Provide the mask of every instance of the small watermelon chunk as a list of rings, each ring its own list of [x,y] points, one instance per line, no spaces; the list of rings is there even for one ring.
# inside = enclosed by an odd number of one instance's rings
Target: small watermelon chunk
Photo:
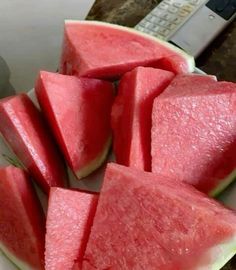
[[[0,248],[9,259],[21,269],[28,270],[44,270],[44,247],[45,225],[45,218],[41,206],[28,176],[23,170],[9,165],[8,167],[0,168]]]
[[[44,123],[41,114],[26,94],[21,94],[14,96],[5,98],[0,101],[0,131],[6,141],[26,168],[45,192],[48,192],[51,186],[63,186],[67,179],[65,168],[64,164],[60,156],[47,127]]]
[[[122,269],[175,270],[220,269],[236,252],[236,213],[225,208],[219,203],[200,192],[190,185],[155,174],[115,164],[108,164],[90,236],[83,261],[83,270],[94,269]]]
[[[121,80],[118,89],[118,94],[112,108],[112,115],[111,119],[113,131],[113,144],[116,161],[120,164],[137,168],[148,171],[151,171],[151,119],[153,100],[157,96],[165,89],[174,77],[172,72],[146,67],[139,67],[129,72],[124,75]]]
[[[41,71],[37,80],[35,90],[41,107],[51,127],[55,137],[66,159],[69,166],[79,179],[86,176],[99,167],[105,159],[109,150],[111,142],[111,133],[110,120],[111,108],[114,98],[114,89],[112,83],[94,79],[82,78]]]
[[[65,27],[63,48],[61,60],[60,72],[64,74],[90,77],[97,78],[116,78],[138,66],[145,66],[158,67],[178,73],[192,72],[194,68],[194,59],[178,48],[168,43],[130,28],[102,22],[92,21],[65,21]]]
[[[47,224],[45,260],[46,270],[61,270],[72,269],[75,263],[77,266],[81,265],[82,257],[83,257],[94,215],[96,210],[98,195],[96,194],[73,190],[69,190],[58,188],[51,188],[49,202],[47,217]]]
[[[170,177],[174,177],[193,185],[198,189],[213,196],[217,195],[228,185],[232,182],[236,175],[236,88],[236,84],[225,82],[216,82],[214,78],[201,76],[189,75],[182,76],[178,75],[172,82],[166,90],[160,96],[155,99],[153,108],[152,145],[152,171]]]

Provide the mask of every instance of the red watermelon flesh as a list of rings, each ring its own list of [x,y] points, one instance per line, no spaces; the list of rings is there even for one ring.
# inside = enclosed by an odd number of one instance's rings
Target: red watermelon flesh
[[[0,131],[7,142],[17,156],[42,188],[44,191],[48,192],[51,186],[63,186],[66,179],[65,167],[55,146],[47,127],[44,124],[41,114],[26,94],[20,94],[13,97],[4,98],[0,102]]]
[[[62,54],[60,72],[64,74],[90,77],[97,78],[116,78],[138,66],[147,66],[158,67],[178,73],[192,72],[194,68],[194,61],[192,57],[176,47],[168,43],[148,35],[129,28],[102,22],[90,21],[65,21],[65,27],[63,49]]]
[[[180,84],[175,78],[165,92],[155,99],[153,108],[152,145],[152,172],[159,173],[171,177],[175,177],[188,183],[193,185],[198,189],[213,196],[217,195],[220,192],[234,179],[236,172],[236,86],[235,83],[209,81],[207,85],[196,77],[193,80],[188,78],[184,84],[184,78],[180,78]]]
[[[71,270],[76,261],[77,265],[81,264],[91,227],[97,204],[98,196],[97,194],[83,192],[81,191],[69,190],[58,188],[52,188],[50,192],[49,203],[47,217],[46,251],[45,254],[46,270]]]
[[[44,270],[44,247],[45,225],[45,218],[42,209],[35,192],[26,173],[20,169],[9,165],[8,167],[0,168],[0,248],[10,260],[16,264],[20,269],[31,270]]]
[[[211,93],[215,91],[222,91],[222,88],[215,88],[217,81],[216,77],[212,75],[189,74],[179,74],[175,76],[175,77],[169,85],[165,90],[165,91],[161,96],[169,97],[167,96],[175,97],[187,95],[196,95]]]
[[[168,85],[174,77],[174,73],[163,70],[145,67],[139,67],[125,74],[121,79],[118,90],[118,94],[112,108],[112,117],[111,117],[113,132],[113,142],[114,150],[117,162],[123,165],[134,167],[149,171],[151,170],[151,115],[153,102],[154,98],[160,94]]]
[[[110,118],[111,108],[114,97],[114,89],[112,83],[94,79],[82,78],[41,71],[37,80],[35,90],[41,107],[54,133],[54,135],[66,159],[69,166],[78,178],[86,176],[101,165],[107,154],[110,146],[111,136]]]
[[[115,164],[109,164],[106,171],[104,183],[101,192],[90,236],[83,261],[83,270],[94,269],[122,269],[175,270],[220,269],[236,252],[236,217],[235,212],[229,210],[189,185],[166,177]]]

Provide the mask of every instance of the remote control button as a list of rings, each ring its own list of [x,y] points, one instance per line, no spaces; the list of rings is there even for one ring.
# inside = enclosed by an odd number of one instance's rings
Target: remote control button
[[[186,10],[180,10],[178,14],[180,17],[184,17],[188,16],[190,12]]]
[[[156,26],[155,25],[153,29],[156,33],[160,28],[160,27],[161,26],[157,25]]]
[[[193,9],[193,6],[189,5],[185,5],[185,7],[184,5],[182,9],[190,13]]]
[[[176,25],[172,23],[170,23],[166,25],[167,28],[171,30],[175,29],[176,27]]]
[[[158,6],[158,8],[166,10],[168,9],[169,5],[164,3],[160,3]]]
[[[165,0],[162,2],[169,5],[173,4],[173,0]]]
[[[162,36],[164,36],[165,37],[169,35],[170,31],[171,30],[165,29],[164,29],[159,32]]]
[[[177,2],[172,4],[174,5],[173,6],[177,8],[181,8],[183,5],[183,3]]]
[[[158,17],[162,15],[163,14],[163,10],[161,10],[157,8],[153,10],[152,13],[153,16],[157,16]]]
[[[200,0],[190,0],[190,3],[194,5],[196,5],[200,4]]]
[[[173,22],[173,23],[177,25],[181,23],[182,23],[182,19],[178,17],[174,19]]]
[[[139,22],[139,26],[144,27],[145,27],[145,20],[143,20]]]
[[[159,17],[161,18],[168,21],[173,20],[171,19],[175,18],[172,14],[166,13],[165,13],[161,16]]]
[[[156,22],[156,18],[153,16],[147,16],[146,19],[150,22],[155,23]]]
[[[143,32],[145,31],[145,28],[144,28],[139,25],[138,26],[134,28],[137,30]]]
[[[154,29],[153,28],[153,24],[149,22],[146,22],[146,23],[145,27],[149,29],[150,30]]]
[[[166,21],[162,20],[157,24],[161,26],[165,26],[169,23]]]
[[[178,8],[176,8],[172,6],[171,5],[168,9],[169,12],[172,13],[177,13],[178,12]]]

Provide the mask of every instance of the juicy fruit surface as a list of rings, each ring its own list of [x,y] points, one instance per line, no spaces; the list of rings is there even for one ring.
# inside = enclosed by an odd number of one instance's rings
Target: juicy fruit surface
[[[176,73],[192,72],[194,67],[194,59],[177,48],[167,43],[137,31],[124,27],[101,22],[89,21],[66,21],[65,28],[63,48],[60,72],[64,74],[75,74],[80,76],[84,76],[98,78],[115,78],[138,66],[149,66],[158,67],[172,71]]]
[[[69,190],[58,188],[52,188],[50,192],[49,205],[47,217],[46,251],[45,256],[46,270],[61,270],[72,269],[74,265],[75,261],[80,265],[82,260],[89,235],[90,229],[95,212],[97,203],[98,195],[95,194]]]
[[[27,168],[40,186],[47,192],[51,186],[63,186],[66,178],[66,175],[63,163],[46,126],[44,125],[42,117],[37,109],[29,98],[24,93],[19,95],[1,100],[0,105],[0,131],[10,146],[26,168]]]
[[[192,80],[188,81],[180,87],[181,83],[179,83],[177,78],[172,82],[165,92],[155,99],[153,108],[152,145],[152,172],[159,173],[171,177],[175,177],[188,183],[193,185],[200,190],[206,193],[212,192],[232,171],[236,169],[236,160],[235,156],[236,150],[236,85],[232,83],[218,82],[211,80],[206,84],[195,77],[196,83]],[[183,82],[185,78],[179,79]]]
[[[59,144],[68,164],[77,175],[83,168],[88,167],[90,163],[98,157],[104,150],[104,148],[109,148],[108,142],[111,136],[110,115],[114,92],[112,83],[94,79],[80,78],[53,73],[41,71],[36,84],[36,92],[39,102]],[[95,163],[93,170],[97,168]]]
[[[216,202],[185,183],[169,179],[165,177],[114,164],[109,164],[106,173],[91,233],[83,261],[83,269],[158,269],[167,270],[200,269],[200,267],[207,267],[201,269],[209,269],[215,260],[207,252],[213,247],[235,236],[236,230],[236,216],[233,211],[226,209]]]
[[[160,94],[168,85],[174,77],[174,74],[170,72],[162,70],[150,68],[139,67],[130,72],[126,73],[121,79],[118,90],[118,94],[113,105],[111,119],[113,131],[113,142],[114,150],[117,162],[123,165],[134,167],[148,171],[151,170],[151,123],[152,122],[151,117],[152,107],[154,98]]]
[[[0,168],[0,246],[4,247],[10,255],[16,257],[18,261],[20,261],[31,269],[44,270],[44,245],[45,223],[45,219],[39,202],[28,177],[23,170],[10,166],[4,168]]]

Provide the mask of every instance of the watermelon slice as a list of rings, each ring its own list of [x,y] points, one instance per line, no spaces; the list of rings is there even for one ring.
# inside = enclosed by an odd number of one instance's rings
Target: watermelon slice
[[[64,74],[90,77],[97,78],[116,78],[138,66],[147,66],[163,68],[177,73],[192,72],[194,68],[194,59],[178,48],[168,43],[130,28],[125,27],[102,22],[92,21],[65,21],[65,27],[63,48],[61,60],[60,72]]]
[[[185,75],[176,77],[165,91],[154,101],[153,114],[152,141],[152,172],[159,173],[171,177],[175,177],[188,183],[193,185],[198,189],[213,196],[217,195],[228,185],[232,182],[236,175],[236,100],[236,84],[225,82],[216,82],[213,78],[209,77],[207,83],[207,78],[202,76]]]
[[[106,173],[95,216],[93,225],[83,261],[83,270],[92,269],[113,269],[184,270],[210,269],[219,270],[236,252],[236,213],[225,208],[217,202],[198,191],[193,187],[180,181],[172,180],[162,176],[115,164],[109,164]]]
[[[174,73],[163,70],[145,67],[139,67],[125,74],[121,79],[118,90],[118,94],[113,105],[112,112],[112,117],[113,139],[114,150],[117,162],[124,165],[139,168],[143,170],[151,171],[151,115],[153,102],[154,98],[160,94],[167,86],[174,77]]]
[[[9,165],[8,167],[0,168],[0,244],[0,248],[7,257],[21,269],[28,270],[44,270],[44,246],[45,224],[45,218],[41,207],[35,192],[26,173],[20,169]]]
[[[65,167],[63,163],[46,126],[44,125],[42,117],[40,113],[26,94],[20,94],[15,96],[2,99],[0,102],[0,131],[8,144],[12,149],[23,164],[29,171],[41,187],[48,193],[50,186],[63,186],[66,179]]]
[[[63,270],[75,268],[74,263],[81,264],[90,231],[90,229],[95,212],[97,203],[98,195],[79,191],[68,190],[59,188],[52,188],[50,192],[49,203],[47,217],[46,251],[45,256],[46,270]]]
[[[111,143],[111,135],[110,118],[111,108],[114,97],[114,92],[113,85],[109,82],[94,79],[80,78],[42,71],[41,71],[37,80],[35,89],[41,107],[53,131],[59,145],[66,159],[69,166],[79,179],[86,176],[96,169],[102,164],[106,157]]]

